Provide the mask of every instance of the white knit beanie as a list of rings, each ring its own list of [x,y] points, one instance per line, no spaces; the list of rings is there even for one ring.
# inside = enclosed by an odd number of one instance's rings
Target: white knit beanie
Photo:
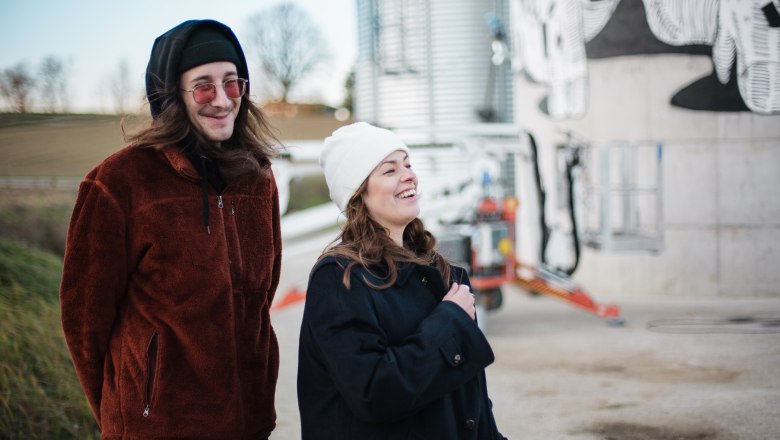
[[[320,164],[323,169],[330,196],[333,202],[344,212],[348,202],[363,182],[383,159],[395,151],[402,150],[409,154],[409,149],[398,136],[389,130],[377,127],[364,122],[357,122],[337,129],[332,135],[325,139],[320,157]]]

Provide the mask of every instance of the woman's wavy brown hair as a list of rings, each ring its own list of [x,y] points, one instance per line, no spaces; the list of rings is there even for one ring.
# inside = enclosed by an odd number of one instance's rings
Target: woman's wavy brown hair
[[[398,246],[390,237],[387,230],[372,218],[364,201],[367,185],[367,178],[348,202],[345,212],[347,220],[340,234],[329,248],[321,255],[320,259],[330,256],[338,257],[347,261],[342,281],[346,288],[350,289],[350,275],[353,268],[358,265],[363,267],[377,278],[387,280],[382,284],[377,285],[364,278],[364,282],[374,289],[385,289],[394,284],[398,277],[398,263],[410,263],[436,266],[445,281],[450,279],[450,263],[435,250],[436,239],[424,226],[422,221],[417,217],[407,225],[403,233],[403,247]],[[374,271],[378,268],[382,269],[383,274],[378,274]]]
[[[231,138],[219,144],[208,140],[192,125],[186,112],[186,108],[177,84],[158,93],[166,97],[159,115],[152,122],[150,126],[125,137],[127,141],[140,148],[150,148],[161,149],[170,145],[185,147],[196,145],[207,155],[218,164],[223,179],[228,182],[254,178],[263,175],[267,175],[271,159],[275,157],[281,144],[260,108],[253,103],[247,94],[242,97]]]

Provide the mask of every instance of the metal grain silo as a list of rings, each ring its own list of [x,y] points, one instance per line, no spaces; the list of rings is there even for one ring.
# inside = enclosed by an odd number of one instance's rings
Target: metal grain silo
[[[355,117],[405,133],[408,140],[423,143],[451,142],[452,134],[484,122],[512,122],[512,80],[508,61],[501,63],[501,51],[505,49],[508,9],[505,0],[358,0],[358,56],[355,81]]]

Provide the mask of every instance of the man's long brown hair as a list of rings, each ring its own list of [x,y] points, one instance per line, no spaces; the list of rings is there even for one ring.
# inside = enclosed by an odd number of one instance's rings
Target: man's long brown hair
[[[179,93],[178,84],[163,92],[168,97],[158,117],[153,120],[150,126],[126,137],[126,140],[137,147],[159,149],[172,145],[191,148],[193,144],[218,164],[222,178],[229,183],[237,180],[248,179],[267,174],[271,159],[277,154],[280,143],[273,130],[268,123],[261,109],[254,104],[247,95],[243,95],[234,124],[232,137],[219,145],[205,138],[202,133],[193,126],[186,112],[185,104]]]
[[[435,266],[439,270],[446,285],[450,277],[450,266],[447,260],[435,250],[436,239],[424,226],[423,222],[417,217],[407,225],[403,233],[403,247],[398,246],[390,237],[387,230],[372,218],[364,201],[367,185],[366,179],[346,206],[346,223],[333,245],[326,250],[320,258],[334,256],[347,261],[342,281],[345,287],[350,288],[350,275],[353,268],[358,265],[365,268],[376,277],[386,281],[378,285],[364,278],[364,282],[374,289],[385,289],[394,284],[398,277],[398,263],[410,263]],[[374,271],[380,268],[382,273],[378,274]]]

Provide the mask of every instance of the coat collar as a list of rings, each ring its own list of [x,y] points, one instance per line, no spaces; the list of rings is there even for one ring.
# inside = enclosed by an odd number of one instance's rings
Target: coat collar
[[[403,287],[409,282],[415,272],[420,272],[420,277],[425,277],[428,279],[437,279],[441,278],[438,271],[435,267],[414,264],[412,263],[399,263],[397,266],[397,277],[393,286]],[[384,265],[380,268],[367,271],[359,266],[355,267],[373,283],[381,284],[386,281],[377,276],[386,273]]]
[[[432,294],[433,293],[440,299],[449,289],[448,283],[445,284],[439,271],[435,266],[419,265],[409,263],[399,264],[398,272],[398,276],[395,283],[396,286],[401,287],[407,284],[415,273]]]
[[[408,281],[414,271],[416,265],[409,263],[402,263],[398,265],[398,275],[394,285],[399,286],[404,286]]]
[[[201,181],[201,177],[191,162],[181,150],[176,146],[167,146],[162,149],[162,153],[177,173],[189,180],[197,182]]]
[[[419,265],[411,263],[402,263],[398,265],[398,273],[397,278],[394,284],[395,287],[404,287],[409,283],[415,273],[420,279],[428,287],[429,291],[436,293],[440,298],[448,291],[450,282],[445,284],[440,273],[436,267],[425,265]],[[373,271],[369,271],[358,265],[353,270],[361,276],[376,284],[382,284],[386,281],[378,277],[379,273]],[[318,262],[312,272],[323,265],[329,263],[334,263],[338,264],[342,267],[346,267],[347,262],[336,257],[326,257]],[[456,280],[459,275],[453,274]]]

